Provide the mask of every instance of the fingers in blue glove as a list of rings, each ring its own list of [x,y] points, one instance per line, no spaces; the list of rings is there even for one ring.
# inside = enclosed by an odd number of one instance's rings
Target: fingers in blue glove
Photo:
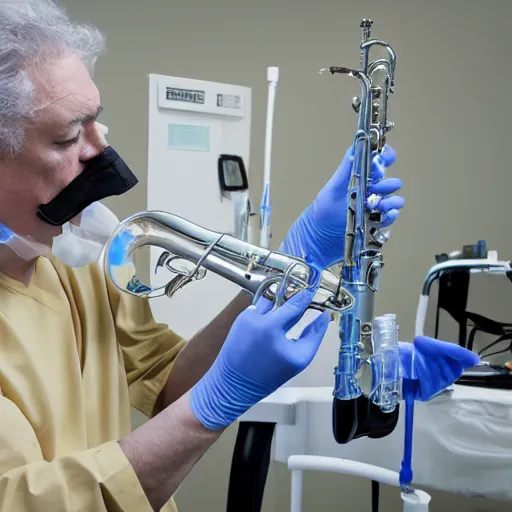
[[[480,360],[476,354],[455,344],[441,341],[421,336],[416,338],[412,344],[400,343],[400,355],[405,379],[419,380],[419,390],[417,399],[421,401],[428,401],[458,380],[466,369],[476,365]]]
[[[405,203],[404,197],[399,196],[394,196],[382,199],[375,209],[383,214],[379,223],[372,224],[376,227],[381,228],[386,227],[394,223]]]
[[[253,306],[258,313],[262,315],[264,315],[271,311],[274,305],[274,303],[268,299],[264,297],[260,297],[254,306]]]
[[[369,190],[370,194],[373,194],[381,196],[387,196],[396,192],[401,189],[402,185],[402,181],[397,178],[388,178],[376,183],[371,185]]]
[[[349,184],[354,157],[353,146],[347,150],[341,163],[336,171],[329,181],[324,190],[329,190],[329,193],[338,196],[346,195]]]
[[[375,209],[385,214],[392,210],[399,210],[404,207],[405,201],[403,197],[399,196],[392,196],[381,199]]]
[[[438,340],[424,336],[419,336],[414,339],[413,345],[426,356],[434,358],[442,356],[458,362],[463,366],[467,368],[477,365],[481,360],[478,355],[473,352],[453,343]]]
[[[329,313],[325,311],[320,315],[304,329],[300,337],[293,344],[292,350],[294,351],[295,359],[299,368],[304,368],[308,366],[315,356],[324,338],[330,323],[331,317]]]
[[[395,150],[390,146],[386,145],[380,155],[377,155],[378,162],[386,167],[388,167],[395,163],[395,162],[397,158],[397,154]]]
[[[382,229],[391,226],[396,220],[400,213],[400,210],[393,209],[386,213],[384,219],[382,219],[380,223],[374,225],[379,229]]]
[[[350,147],[346,152],[342,161],[329,183],[332,188],[332,192],[336,194],[345,194],[348,187],[354,156],[354,148]],[[386,168],[392,165],[396,160],[396,152],[391,146],[386,146],[381,154],[375,156],[372,162],[371,177],[374,182],[385,182],[389,180],[383,180]],[[401,188],[401,181],[396,179],[390,181],[388,187],[390,191],[385,193],[375,192],[381,195],[387,195]],[[400,186],[396,187],[398,181]]]
[[[284,316],[301,311],[301,317],[309,305],[312,301],[316,292],[314,289],[307,289],[298,293],[283,304],[279,310],[280,310],[284,307],[285,314],[279,316]],[[272,311],[275,304],[274,302],[262,296],[258,300],[254,306],[250,306],[261,315],[265,315]]]
[[[394,149],[389,146],[385,146],[383,152],[374,156],[372,161],[371,174],[371,179],[373,183],[380,182],[385,176],[386,172],[386,168],[392,165],[396,160],[396,153]]]
[[[384,215],[380,222],[374,226],[381,228],[387,227],[394,223],[405,203],[403,197],[397,196],[387,197],[401,189],[402,183],[400,179],[395,178],[383,179],[386,171],[386,167],[392,165],[396,160],[396,152],[392,147],[386,146],[382,154],[376,155],[373,160],[372,165],[372,184],[369,191],[371,195],[375,195],[383,197],[376,209],[381,211]]]
[[[266,316],[273,327],[280,326],[283,332],[289,332],[302,318],[314,297],[315,290],[306,290],[297,294],[284,303],[280,308],[273,310],[273,303],[262,297],[254,307],[260,316]],[[299,338],[294,341],[289,342],[294,344],[289,346],[285,344],[280,346],[283,352],[293,351],[293,357],[289,357],[289,361],[293,363],[294,368],[301,369],[306,367],[313,359],[327,331],[331,318],[329,312],[323,312],[303,330]]]
[[[298,293],[288,300],[279,308],[268,314],[273,316],[273,322],[277,321],[277,323],[282,325],[284,330],[288,331],[298,323],[311,303],[316,292],[312,288]]]
[[[404,198],[400,196],[394,196],[382,199],[381,199],[377,205],[369,205],[370,208],[381,212],[381,219],[377,222],[370,222],[371,226],[380,229],[387,227],[394,223],[405,203]]]

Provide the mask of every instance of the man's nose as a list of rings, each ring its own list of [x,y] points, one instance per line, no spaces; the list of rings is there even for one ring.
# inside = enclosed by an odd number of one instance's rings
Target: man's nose
[[[100,155],[108,146],[104,133],[101,127],[98,123],[93,123],[85,129],[84,138],[80,154],[80,162],[86,162]]]

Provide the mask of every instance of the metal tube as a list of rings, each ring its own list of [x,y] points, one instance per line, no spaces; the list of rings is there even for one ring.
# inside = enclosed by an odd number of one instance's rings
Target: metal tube
[[[443,272],[449,272],[462,269],[479,270],[483,271],[487,270],[492,271],[499,271],[505,273],[511,269],[509,262],[503,262],[480,260],[471,259],[467,260],[461,260],[451,260],[439,263],[430,268],[424,280],[422,288],[422,295],[429,295],[432,284],[440,277]]]
[[[373,465],[351,460],[329,457],[302,455],[295,455],[288,458],[288,467],[292,472],[292,505],[291,512],[301,512],[302,490],[302,477],[303,471],[320,471],[354,476],[367,479],[387,485],[395,487],[400,487],[399,478],[399,473]],[[410,490],[410,492],[402,492],[401,497],[404,504],[403,512],[429,512],[429,504],[432,498],[426,492],[419,490]]]
[[[303,470],[292,470],[291,477],[291,512],[302,512],[302,505],[303,483]]]
[[[271,160],[275,99],[279,78],[279,68],[275,67],[269,67],[267,71],[268,89],[268,98],[265,145],[264,168],[264,182],[260,213],[261,217],[260,222],[260,246],[266,248],[270,248],[271,230],[271,211],[272,211],[270,194],[271,176]]]
[[[373,480],[383,484],[396,487],[400,487],[398,473],[387,469],[361,462],[352,460],[330,457],[302,455],[295,455],[288,458],[288,467],[290,470],[311,471],[318,471],[342,474]]]

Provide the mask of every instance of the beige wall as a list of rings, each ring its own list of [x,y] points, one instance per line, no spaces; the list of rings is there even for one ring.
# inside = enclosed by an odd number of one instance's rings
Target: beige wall
[[[284,237],[286,230],[332,174],[351,139],[357,122],[349,103],[359,84],[342,77],[318,76],[318,69],[333,64],[358,66],[359,18],[372,17],[375,21],[375,35],[392,42],[398,54],[396,94],[390,106],[390,116],[397,126],[388,139],[400,155],[392,173],[403,179],[407,207],[394,229],[394,238],[385,251],[386,264],[377,310],[397,312],[403,339],[412,337],[417,296],[424,275],[436,252],[452,250],[483,237],[505,257],[512,255],[512,238],[507,230],[508,198],[512,185],[509,156],[511,68],[508,64],[511,42],[509,23],[512,16],[512,3],[508,0],[432,0],[425,2],[406,0],[371,1],[361,0],[262,0],[244,3],[239,0],[191,0],[179,2],[168,0],[64,0],[74,15],[97,24],[108,35],[109,53],[99,64],[97,79],[106,109],[102,119],[111,129],[110,140],[139,174],[141,185],[129,195],[109,202],[121,217],[145,208],[146,190],[147,74],[157,73],[246,85],[253,88],[253,120],[251,179],[254,201],[259,202],[262,174],[266,92],[265,69],[272,64],[282,68],[277,102],[273,170],[273,209],[274,246]],[[236,429],[232,429],[199,464],[177,495],[183,512],[223,512],[231,453]],[[309,474],[306,479],[306,511],[346,510],[352,512],[369,511],[369,483],[346,478]],[[284,467],[275,465],[271,471],[265,506],[268,512],[288,510],[289,475]],[[456,502],[466,511],[506,510],[504,505],[458,498],[434,492],[433,512],[452,510]],[[396,491],[384,490],[385,511],[395,511],[399,505]]]

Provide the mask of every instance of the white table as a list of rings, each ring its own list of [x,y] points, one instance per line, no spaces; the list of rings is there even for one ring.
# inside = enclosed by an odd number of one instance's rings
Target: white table
[[[454,385],[453,392],[430,402],[416,404],[413,460],[414,486],[428,486],[444,491],[504,500],[512,500],[512,392]],[[355,440],[346,445],[338,445],[334,440],[331,429],[332,387],[305,388],[293,387],[284,387],[251,409],[242,417],[241,421],[272,422],[277,424],[275,433],[272,458],[285,464],[291,455],[314,455],[344,458],[367,463],[399,472],[403,451],[403,413],[394,432],[384,439],[376,440],[365,438]]]

